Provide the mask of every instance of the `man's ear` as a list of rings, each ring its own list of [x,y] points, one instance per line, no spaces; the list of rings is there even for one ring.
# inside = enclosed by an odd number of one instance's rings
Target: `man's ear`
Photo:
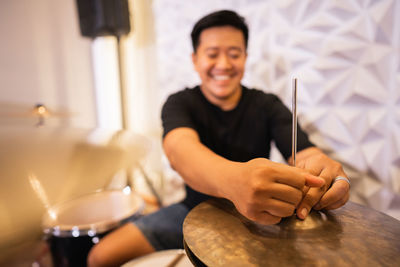
[[[195,65],[196,64],[197,56],[195,52],[193,52],[192,55],[192,63]]]
[[[197,56],[196,52],[193,52],[192,55],[192,62],[195,70],[197,71]]]

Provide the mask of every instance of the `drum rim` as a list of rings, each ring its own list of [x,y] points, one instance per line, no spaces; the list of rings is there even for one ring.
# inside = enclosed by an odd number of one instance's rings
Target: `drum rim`
[[[127,194],[120,190],[101,190],[82,195],[75,198],[58,203],[53,206],[55,208],[60,207],[66,203],[72,201],[92,195],[103,193],[121,193],[127,195],[133,195],[139,201],[138,208],[134,214],[127,212],[123,214],[117,218],[113,221],[103,221],[97,222],[93,224],[84,224],[80,225],[64,224],[55,225],[49,222],[51,221],[50,217],[48,213],[45,214],[42,220],[42,225],[43,231],[46,235],[50,236],[63,237],[71,237],[88,236],[93,237],[121,225],[126,219],[130,218],[134,218],[140,216],[144,210],[145,204],[144,200],[135,192],[131,192]]]
[[[156,256],[173,255],[183,255],[187,257],[188,257],[186,252],[185,249],[179,249],[169,249],[156,251],[152,253],[145,255],[139,257],[129,261],[122,265],[120,266],[123,267],[133,267],[133,266],[138,264],[139,263],[143,263],[143,262]],[[191,263],[190,259],[189,260]]]

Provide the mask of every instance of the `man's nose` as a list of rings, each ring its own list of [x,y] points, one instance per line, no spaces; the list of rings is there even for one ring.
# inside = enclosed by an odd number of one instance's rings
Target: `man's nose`
[[[223,54],[221,55],[217,58],[216,67],[220,68],[224,68],[225,69],[230,68],[232,65],[228,56]]]

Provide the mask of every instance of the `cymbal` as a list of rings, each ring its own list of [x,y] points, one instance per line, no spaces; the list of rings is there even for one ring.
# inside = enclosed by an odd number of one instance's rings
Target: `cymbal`
[[[294,215],[283,219],[278,225],[261,225],[247,219],[239,213],[231,202],[220,199],[213,199],[202,203],[189,212],[183,224],[183,231],[185,244],[195,256],[208,266],[352,266],[400,266],[400,221],[372,209],[350,202],[339,209],[331,211],[312,211],[304,221],[299,219]]]
[[[74,114],[68,111],[57,111],[50,109],[46,106],[42,104],[36,104],[31,107],[25,105],[21,105],[4,103],[0,103],[0,118],[50,118],[48,117],[55,118],[53,117],[64,118],[70,117]]]

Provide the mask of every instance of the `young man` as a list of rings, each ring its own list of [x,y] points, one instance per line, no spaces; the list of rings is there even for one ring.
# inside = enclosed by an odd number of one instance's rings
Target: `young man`
[[[164,130],[163,147],[171,165],[185,179],[187,195],[184,201],[162,209],[157,212],[125,225],[107,236],[91,251],[88,264],[94,266],[116,265],[135,257],[158,250],[182,247],[182,223],[189,210],[199,203],[211,197],[226,198],[233,202],[240,213],[250,219],[263,224],[276,224],[283,218],[295,214],[303,220],[312,209],[335,209],[345,204],[349,197],[349,183],[340,164],[330,159],[311,143],[303,131],[298,128],[298,143],[297,166],[293,167],[268,160],[271,140],[275,141],[278,148],[285,158],[290,161],[291,149],[291,113],[276,96],[258,90],[245,88],[240,82],[243,77],[247,53],[248,29],[242,17],[231,11],[224,10],[212,13],[198,21],[191,34],[194,51],[192,55],[193,64],[201,79],[201,85],[181,91],[170,96],[163,107],[162,116]]]

